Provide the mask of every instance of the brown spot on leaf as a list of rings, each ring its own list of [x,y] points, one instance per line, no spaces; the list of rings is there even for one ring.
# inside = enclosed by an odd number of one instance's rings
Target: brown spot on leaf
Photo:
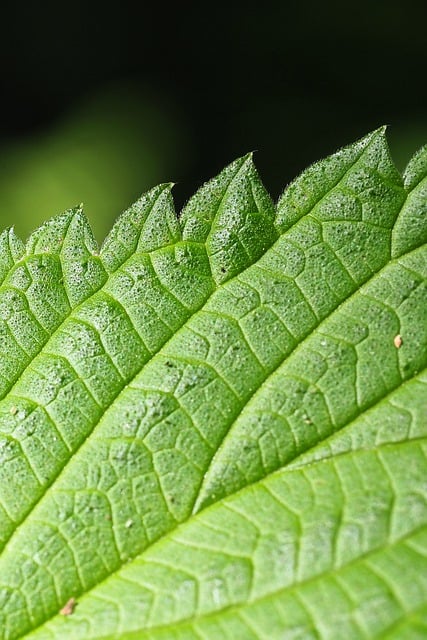
[[[75,597],[71,597],[64,606],[59,612],[60,615],[67,616],[71,615],[74,611],[77,604]]]
[[[398,349],[400,348],[403,342],[402,338],[400,334],[399,334],[394,337],[394,346]]]

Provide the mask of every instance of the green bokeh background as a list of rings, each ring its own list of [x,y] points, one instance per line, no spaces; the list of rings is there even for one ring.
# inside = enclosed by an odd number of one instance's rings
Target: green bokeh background
[[[153,97],[141,93],[131,86],[121,85],[97,93],[83,100],[55,124],[42,132],[6,146],[0,153],[0,223],[2,227],[13,225],[20,236],[27,237],[34,228],[50,217],[82,202],[98,242],[102,242],[116,216],[143,192],[160,182],[171,180],[179,168],[185,168],[191,148],[171,113],[157,105]]]
[[[14,226],[18,234],[25,238],[40,224],[48,218],[82,202],[98,243],[102,243],[116,217],[146,190],[161,182],[173,180],[184,172],[191,160],[191,143],[171,113],[154,108],[152,100],[132,90],[122,88],[121,93],[127,97],[118,100],[117,90],[102,92],[81,103],[57,124],[44,132],[4,148],[0,154],[0,227]],[[394,161],[402,172],[409,158],[427,138],[427,126],[421,122],[390,128],[388,136]],[[177,210],[182,204],[178,199]],[[223,158],[227,163],[231,158]]]

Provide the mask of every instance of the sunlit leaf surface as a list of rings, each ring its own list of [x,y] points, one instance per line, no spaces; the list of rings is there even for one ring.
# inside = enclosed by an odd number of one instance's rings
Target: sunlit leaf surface
[[[0,235],[0,640],[161,640],[288,640],[382,638],[422,638],[427,636],[426,321],[427,149],[419,151],[401,178],[391,161],[382,129],[309,168],[287,188],[276,206],[260,181],[250,155],[237,160],[195,194],[178,218],[168,183],[152,189],[119,218],[99,252],[81,208],[66,212],[35,231],[25,246],[10,229]]]

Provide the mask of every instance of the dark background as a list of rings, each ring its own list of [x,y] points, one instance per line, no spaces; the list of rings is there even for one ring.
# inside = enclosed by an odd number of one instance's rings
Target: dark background
[[[427,141],[427,69],[426,3],[385,1],[359,2],[223,2],[140,3],[132,8],[131,3],[74,2],[12,3],[4,9],[0,51],[3,96],[0,107],[0,226],[15,224],[24,235],[43,219],[83,200],[98,237],[103,237],[113,217],[144,190],[160,181],[176,181],[175,198],[179,208],[198,186],[238,155],[257,149],[256,163],[274,198],[302,168],[384,123],[390,125],[389,139],[396,162],[401,169],[411,153]]]

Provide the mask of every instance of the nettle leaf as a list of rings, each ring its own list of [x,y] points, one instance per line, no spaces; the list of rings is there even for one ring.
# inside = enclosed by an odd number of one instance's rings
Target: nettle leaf
[[[427,380],[426,261],[427,211],[427,147],[412,159],[403,177],[392,166],[383,128],[309,168],[286,189],[276,207],[262,185],[250,155],[236,161],[200,189],[177,218],[169,183],[152,189],[119,218],[99,253],[81,208],[70,210],[39,228],[24,245],[10,229],[0,235],[0,639],[44,640],[219,640],[262,640],[331,638],[421,638],[427,635]]]

